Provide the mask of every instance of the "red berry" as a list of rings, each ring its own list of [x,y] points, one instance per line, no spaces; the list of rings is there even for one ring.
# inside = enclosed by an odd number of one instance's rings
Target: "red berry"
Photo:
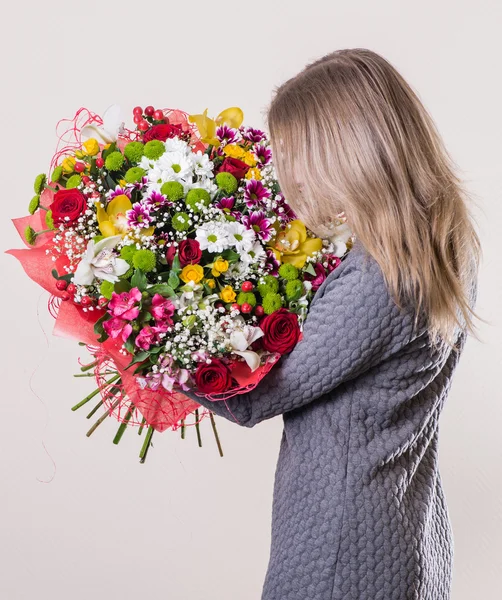
[[[90,178],[87,176],[83,176],[82,178],[82,182],[86,185],[90,182]]]
[[[135,116],[137,115],[142,116],[143,112],[143,111],[142,107],[138,106],[136,106],[133,110],[133,115]]]
[[[242,291],[245,292],[251,292],[253,289],[253,283],[249,281],[244,281],[241,286]]]
[[[100,307],[105,307],[109,301],[108,299],[104,297],[100,297],[98,301],[99,308]]]
[[[93,304],[93,300],[91,297],[87,296],[83,296],[81,299],[81,304],[82,306],[87,307]]]
[[[139,115],[134,115],[133,120],[136,125],[138,125],[143,119],[143,118],[142,114],[137,114]]]
[[[232,303],[231,308],[233,310],[239,310],[239,312],[241,308],[239,304],[237,303]]]
[[[63,291],[61,295],[61,299],[64,301],[69,301],[72,297],[72,296],[67,290]]]
[[[152,106],[150,105],[146,107],[144,111],[145,115],[151,117],[153,116],[155,112],[155,108]]]
[[[252,306],[248,303],[243,303],[241,306],[241,312],[244,313],[250,313],[252,310]]]
[[[76,286],[74,284],[70,283],[65,290],[69,292],[67,293],[74,294],[76,290]]]
[[[102,168],[104,166],[105,162],[103,158],[100,157],[96,159],[96,165],[98,168]]]
[[[76,162],[74,166],[74,168],[75,172],[80,173],[84,171],[85,169],[85,164],[81,162]]]
[[[146,120],[142,120],[137,126],[138,129],[143,132],[148,130],[150,126],[148,122]]]
[[[164,116],[163,111],[159,109],[154,112],[153,116],[155,120],[163,120]]]
[[[215,303],[215,308],[220,308],[224,306],[225,305],[221,302],[219,301]]]
[[[255,311],[256,316],[258,316],[260,317],[264,315],[264,310],[262,306],[261,305],[257,305],[255,308],[254,313]]]
[[[68,285],[66,281],[62,279],[56,281],[56,286],[57,290],[61,291],[66,290],[67,286]]]

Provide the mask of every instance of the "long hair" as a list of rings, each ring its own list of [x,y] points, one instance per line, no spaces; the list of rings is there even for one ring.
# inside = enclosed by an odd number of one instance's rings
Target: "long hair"
[[[471,199],[458,175],[431,117],[412,88],[385,58],[368,49],[356,48],[335,51],[309,64],[298,74],[276,88],[266,115],[278,181],[287,200],[297,215],[315,234],[326,235],[336,215],[344,214],[352,232],[379,264],[395,302],[401,308],[403,302],[411,300],[416,311],[415,325],[419,314],[425,314],[432,345],[446,343],[455,350],[459,331],[466,329],[475,336],[473,317],[480,318],[474,311],[481,246],[468,205]]]

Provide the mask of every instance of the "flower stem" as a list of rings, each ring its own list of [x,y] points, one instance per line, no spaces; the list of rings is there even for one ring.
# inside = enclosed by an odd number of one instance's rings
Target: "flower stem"
[[[136,406],[132,403],[129,407],[123,422],[121,423],[115,436],[113,440],[114,445],[120,443],[121,438],[127,427],[129,421],[133,414]]]
[[[211,411],[210,414],[210,418],[213,430],[218,447],[219,451],[221,457],[223,457],[223,453],[216,426],[213,413]]]
[[[104,401],[102,398],[98,403],[89,413],[85,418],[89,419],[96,413],[99,408],[103,405]],[[109,394],[110,397],[115,395],[121,391],[120,388],[114,387],[110,389]]]
[[[95,390],[87,396],[81,401],[71,408],[72,412],[84,405],[98,394],[101,390],[101,388],[98,388]],[[121,377],[117,374],[106,382],[105,385],[109,385],[109,384],[114,382]]]
[[[154,430],[153,426],[149,426],[148,430],[147,431],[144,443],[140,452],[140,463],[144,463],[151,443],[151,439],[153,435]]]
[[[181,419],[181,439],[185,439],[185,426],[184,419]]]
[[[146,419],[143,417],[140,425],[138,431],[138,435],[141,435],[145,424],[146,423]]]
[[[94,373],[84,373],[80,374],[74,374],[73,376],[78,378],[79,377],[93,377],[95,376]],[[106,375],[115,374],[118,372],[116,371],[106,371],[102,373],[100,374],[102,375]]]
[[[201,435],[200,431],[199,422],[199,413],[198,409],[195,409],[195,416],[196,422],[195,424],[198,442],[199,447],[202,447]]]
[[[102,422],[109,416],[110,416],[112,411],[117,407],[120,402],[122,398],[120,396],[113,404],[110,409],[105,412],[94,424],[89,430],[86,434],[88,438]]]
[[[87,365],[85,365],[81,367],[81,371],[84,372],[88,371],[97,365],[98,361],[97,360]]]

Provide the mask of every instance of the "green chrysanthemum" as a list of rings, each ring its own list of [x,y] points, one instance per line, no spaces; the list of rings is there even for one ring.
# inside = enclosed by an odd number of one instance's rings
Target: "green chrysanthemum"
[[[132,265],[133,263],[133,258],[134,254],[138,251],[137,247],[133,244],[132,245],[128,245],[121,248],[120,253],[120,257],[130,264]]]
[[[154,252],[146,249],[142,249],[133,254],[133,264],[135,268],[139,269],[144,272],[150,272],[154,270],[156,265],[156,258]]]
[[[178,212],[173,215],[172,220],[172,225],[175,230],[180,231],[184,231],[188,230],[190,226],[189,219],[189,215],[185,212]]]
[[[39,207],[40,205],[40,196],[41,195],[37,194],[30,201],[28,209],[30,214],[33,215]]]
[[[254,305],[255,307],[257,302],[255,294],[252,292],[245,292],[241,291],[238,295],[236,301],[239,305],[243,305],[241,304],[247,303],[254,307]]]
[[[48,229],[55,229],[54,220],[53,221],[52,211],[50,210],[48,210],[45,215],[45,222]]]
[[[183,186],[180,182],[174,181],[170,181],[163,184],[161,188],[161,193],[167,197],[167,199],[174,202],[180,200],[184,195],[184,190]]]
[[[276,293],[270,293],[265,296],[263,300],[262,304],[265,314],[270,314],[282,307],[282,298],[280,294]]]
[[[202,205],[203,207],[207,207],[211,201],[210,194],[205,189],[199,188],[192,188],[188,193],[185,201],[186,205],[190,208],[195,212],[199,212],[202,210],[196,205]]]
[[[146,173],[145,170],[140,167],[131,167],[125,174],[124,178],[126,182],[131,184],[134,183],[139,182]]]
[[[267,275],[260,279],[258,286],[258,290],[263,298],[267,293],[271,292],[275,293],[278,292],[279,284],[277,278],[271,275]]]
[[[103,281],[100,286],[100,291],[101,295],[108,299],[111,299],[113,291],[114,291],[114,284],[111,282],[107,281]]]
[[[279,274],[283,279],[288,280],[293,280],[298,279],[298,275],[299,271],[294,265],[285,263],[280,266],[279,270]]]
[[[34,190],[36,194],[41,194],[46,184],[47,179],[45,173],[44,175],[43,173],[38,175],[35,179],[34,184]]]
[[[124,163],[124,157],[121,152],[117,151],[113,151],[107,156],[105,160],[105,166],[108,171],[119,171],[122,167]]]
[[[27,226],[24,231],[24,236],[28,244],[33,245],[34,245],[36,237],[36,233],[31,226]]]
[[[61,178],[63,173],[63,170],[61,166],[56,166],[53,171],[51,177],[51,182],[57,183]]]
[[[66,189],[71,189],[76,188],[82,183],[82,179],[80,175],[76,174],[75,174],[70,177],[66,183]]]
[[[157,140],[151,140],[145,144],[144,149],[144,154],[147,158],[152,160],[156,160],[162,156],[165,152],[165,145],[161,141]]]
[[[124,148],[124,154],[127,159],[131,162],[139,162],[143,156],[144,146],[143,142],[129,142]]]
[[[303,292],[303,286],[302,282],[298,279],[294,279],[287,282],[285,290],[286,294],[286,298],[290,301],[294,301],[299,299]]]
[[[238,182],[234,175],[230,173],[224,172],[219,172],[216,176],[215,180],[217,185],[221,190],[227,194],[232,194],[237,190],[238,186]]]
[[[131,278],[134,273],[134,268],[131,266],[125,273],[119,276],[120,279],[127,280]]]

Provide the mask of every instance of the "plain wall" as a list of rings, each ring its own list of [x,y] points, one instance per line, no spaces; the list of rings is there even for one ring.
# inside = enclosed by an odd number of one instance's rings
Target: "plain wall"
[[[211,116],[230,105],[242,106],[246,123],[260,127],[274,87],[302,68],[306,62],[340,47],[367,47],[386,56],[413,86],[433,116],[478,205],[476,216],[484,250],[476,309],[490,323],[479,326],[483,342],[470,338],[459,364],[441,420],[440,465],[456,543],[452,600],[499,598],[502,566],[501,410],[501,292],[500,239],[502,225],[501,10],[499,2],[454,0],[329,2],[203,3],[50,0],[38,3],[10,2],[3,10],[1,45],[1,93],[2,248],[23,247],[9,219],[27,214],[34,175],[47,169],[56,144],[55,123],[83,106],[101,114],[111,103],[121,103],[130,125],[134,105],[181,108],[196,114],[208,108]],[[146,464],[138,464],[141,441],[135,430],[127,431],[118,447],[111,443],[118,423],[108,420],[88,440],[86,410],[72,413],[69,408],[93,389],[91,380],[73,378],[80,356],[85,363],[87,353],[73,341],[51,336],[52,320],[46,310],[47,294],[27,278],[15,258],[1,254],[2,378],[0,453],[0,599],[5,600],[49,599],[56,600],[166,598],[216,600],[259,600],[269,554],[273,478],[282,430],[282,416],[247,429],[216,417],[225,457],[219,457],[209,419],[202,424],[203,447],[199,449],[193,428],[182,441],[179,433],[156,434]]]

